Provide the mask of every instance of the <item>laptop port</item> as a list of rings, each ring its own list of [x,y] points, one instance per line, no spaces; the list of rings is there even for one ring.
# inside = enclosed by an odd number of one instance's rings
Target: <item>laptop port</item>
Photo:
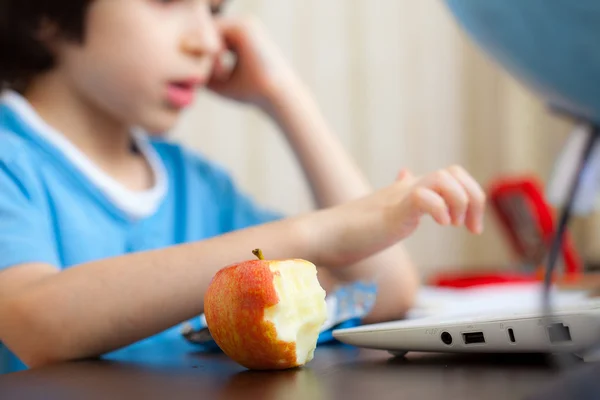
[[[547,328],[548,330],[549,338],[551,343],[565,342],[572,341],[569,327],[561,323],[556,323],[551,325]]]
[[[451,345],[453,341],[452,335],[451,334],[447,332],[443,332],[441,335],[441,339],[443,343],[447,345]]]
[[[508,331],[509,338],[511,343],[515,343],[516,342],[514,332],[512,328],[509,328]]]
[[[483,332],[473,332],[469,333],[464,333],[462,334],[464,343],[468,345],[471,344],[476,344],[485,343],[485,340]]]

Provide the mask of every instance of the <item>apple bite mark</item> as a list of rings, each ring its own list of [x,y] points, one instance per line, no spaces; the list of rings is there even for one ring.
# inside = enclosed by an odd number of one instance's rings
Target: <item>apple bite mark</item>
[[[325,293],[317,278],[317,268],[311,263],[304,260],[264,260],[261,253],[258,249],[255,253],[259,259],[244,262],[224,268],[216,273],[205,296],[205,314],[208,327],[214,340],[224,353],[240,364],[250,369],[271,370],[292,368],[304,365],[313,359],[320,330],[327,318]]]
[[[312,264],[301,260],[289,260],[270,265],[270,269],[274,272],[273,283],[279,299],[277,304],[264,310],[264,318],[275,326],[278,340],[290,343],[295,343],[296,359],[297,364],[301,365],[305,364],[313,359],[318,337],[322,326],[327,318],[325,298],[325,290],[318,284],[316,267]]]

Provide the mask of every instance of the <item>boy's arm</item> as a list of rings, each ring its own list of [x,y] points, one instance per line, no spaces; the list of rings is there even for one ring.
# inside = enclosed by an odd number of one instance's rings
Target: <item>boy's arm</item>
[[[330,129],[315,101],[308,89],[303,83],[295,79],[290,79],[269,93],[268,101],[263,108],[270,117],[277,123],[294,152],[311,187],[314,200],[319,208],[324,208],[347,202],[371,193],[372,189],[368,181],[353,159],[349,155],[340,141]]]

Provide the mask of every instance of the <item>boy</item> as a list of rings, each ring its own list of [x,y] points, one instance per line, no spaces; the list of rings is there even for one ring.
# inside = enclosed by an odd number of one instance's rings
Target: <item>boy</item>
[[[0,341],[29,367],[102,355],[140,343],[164,343],[181,339],[179,324],[202,313],[204,292],[217,269],[250,257],[251,250],[260,247],[268,258],[304,258],[319,266],[319,279],[328,293],[340,283],[373,280],[378,288],[376,304],[362,322],[369,323],[402,317],[412,304],[418,285],[417,274],[400,243],[416,229],[423,214],[430,214],[440,225],[464,225],[476,234],[481,233],[485,197],[480,187],[462,168],[452,167],[418,178],[405,171],[389,187],[373,192],[325,124],[308,93],[255,23],[218,16],[223,1],[195,0],[5,0],[0,15],[0,80],[5,86],[0,115]],[[164,139],[183,110],[192,103],[195,90],[204,87],[228,98],[257,106],[277,123],[300,161],[319,210],[287,218],[258,206],[240,192],[222,168]],[[235,53],[238,61],[230,71],[220,60],[227,49]]]

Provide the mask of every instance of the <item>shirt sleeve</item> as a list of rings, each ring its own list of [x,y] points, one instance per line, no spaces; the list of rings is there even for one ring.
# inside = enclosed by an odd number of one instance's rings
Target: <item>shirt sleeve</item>
[[[0,271],[12,266],[32,262],[46,263],[58,266],[56,247],[53,242],[48,216],[41,204],[41,195],[40,190],[36,190],[32,172],[26,167],[15,161],[0,159]]]

